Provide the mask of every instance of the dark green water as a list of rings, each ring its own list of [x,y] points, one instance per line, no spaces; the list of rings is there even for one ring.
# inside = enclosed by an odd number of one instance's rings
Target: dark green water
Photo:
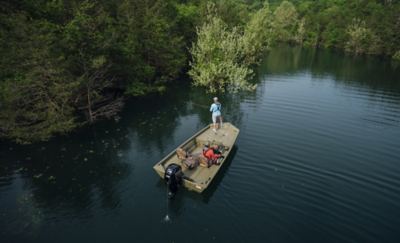
[[[200,89],[191,89],[188,78],[179,80],[163,95],[127,103],[119,121],[104,121],[92,127],[87,126],[74,133],[47,143],[28,146],[20,146],[4,142],[0,144],[0,242],[240,242],[400,242],[400,68],[391,63],[368,57],[355,58],[334,51],[283,46],[273,49],[265,59],[253,82],[259,85],[255,92],[218,95],[222,104],[223,119],[237,126],[241,131],[233,151],[210,187],[202,195],[182,188],[168,207],[170,222],[163,221],[167,213],[166,190],[161,179],[151,167],[196,132],[211,122],[211,115],[207,108],[185,104],[181,100],[207,105],[212,103],[213,96]]]

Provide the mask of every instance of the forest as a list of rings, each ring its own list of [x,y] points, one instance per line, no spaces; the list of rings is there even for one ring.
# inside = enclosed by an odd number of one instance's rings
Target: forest
[[[24,144],[50,140],[55,134],[65,134],[80,126],[93,123],[102,119],[115,117],[122,108],[127,98],[145,96],[154,92],[165,92],[168,83],[186,73],[190,75],[193,85],[206,87],[209,92],[251,90],[255,88],[247,82],[253,75],[252,67],[257,64],[271,47],[273,42],[282,42],[313,47],[338,49],[353,55],[376,55],[382,58],[400,62],[400,0],[336,0],[316,1],[294,0],[283,1],[277,0],[264,1],[254,0],[215,0],[211,1],[189,0],[90,0],[83,1],[64,0],[1,0],[0,5],[0,138]]]

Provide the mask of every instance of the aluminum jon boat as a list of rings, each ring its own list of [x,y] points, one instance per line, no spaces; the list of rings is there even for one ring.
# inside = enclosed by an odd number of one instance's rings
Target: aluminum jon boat
[[[198,157],[201,153],[204,145],[208,140],[214,148],[220,147],[221,155],[225,157],[219,160],[219,165],[213,164],[208,167],[198,166],[192,169],[182,166],[182,160],[177,155],[177,150],[173,151],[159,162],[153,167],[160,176],[164,179],[165,183],[170,190],[170,194],[169,197],[172,198],[177,190],[177,185],[182,185],[190,190],[192,190],[200,193],[207,188],[225,161],[231,151],[239,133],[239,129],[229,123],[224,123],[215,133],[213,130],[213,125],[211,124],[200,131],[177,148],[177,149],[181,148],[189,153],[194,157]]]

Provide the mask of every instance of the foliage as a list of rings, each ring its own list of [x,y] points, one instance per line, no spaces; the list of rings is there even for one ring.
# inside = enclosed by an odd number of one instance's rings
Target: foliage
[[[274,20],[274,34],[273,39],[286,42],[295,42],[301,44],[301,33],[304,33],[302,40],[304,45],[309,45],[340,49],[357,54],[365,54],[382,55],[390,57],[394,55],[399,48],[400,44],[400,1],[356,0],[308,1],[310,0],[289,0],[285,1],[277,0],[270,0],[270,9],[273,10]],[[304,25],[300,23],[304,17]],[[237,0],[238,4],[243,2]],[[284,21],[290,18],[290,21]]]
[[[289,41],[292,39],[293,33],[293,28],[296,24],[298,20],[298,14],[293,4],[287,1],[283,1],[273,14],[274,18],[273,19],[273,24],[274,32],[276,36],[276,40],[283,41]]]
[[[84,123],[77,120],[80,110],[86,115],[87,121],[92,123],[103,117],[111,118],[123,107],[122,92],[131,95],[144,95],[150,92],[162,92],[166,82],[178,76],[185,64],[187,56],[182,34],[175,24],[178,10],[174,1],[164,0],[148,0],[84,1],[80,2],[68,1],[24,1],[16,3],[9,1],[1,6],[0,19],[2,23],[0,27],[2,61],[0,72],[0,136],[10,138],[20,143],[28,143],[50,139],[54,134],[67,132]]]
[[[295,40],[296,42],[302,45],[303,43],[305,32],[305,26],[304,28],[305,22],[305,18],[303,18],[299,21],[298,25],[297,34],[296,32]]]
[[[400,61],[400,50],[398,51],[394,54],[392,58],[394,59],[392,60],[395,60]]]
[[[2,70],[9,70],[8,78],[4,79],[0,84],[2,92],[0,106],[1,111],[0,120],[0,134],[9,137],[20,143],[27,143],[39,140],[47,140],[55,133],[66,133],[80,124],[75,122],[74,109],[69,103],[74,90],[79,85],[71,77],[70,73],[67,69],[60,53],[54,47],[55,36],[52,25],[46,22],[35,21],[27,26],[25,16],[18,14],[12,14],[9,18],[3,19],[3,23],[11,30],[7,40],[3,39],[1,44],[3,53],[9,52],[14,54],[2,56],[3,62]]]
[[[365,27],[365,22],[358,19],[354,19],[353,21],[347,29],[347,32],[349,36],[349,40],[346,44],[346,50],[349,52],[353,52],[357,54],[362,52],[362,44],[366,36],[367,31]]]
[[[73,74],[79,86],[75,91],[76,96],[75,102],[79,110],[85,110],[89,122],[92,123],[97,119],[103,116],[109,118],[115,115],[121,108],[123,104],[121,98],[114,99],[113,95],[106,92],[106,89],[113,86],[116,78],[108,76],[108,70],[112,64],[107,61],[105,54],[114,38],[114,30],[110,28],[108,13],[104,12],[101,8],[92,3],[84,2],[83,4],[76,6],[71,19],[62,30],[66,40],[65,44],[69,50],[74,50],[69,53],[69,59],[79,64],[79,69],[75,70]]]
[[[267,0],[263,5],[263,7],[254,13],[251,17],[245,28],[244,35],[244,41],[246,45],[247,50],[247,60],[251,63],[257,63],[265,53],[269,48],[272,30],[271,19],[272,17],[271,12],[269,9],[269,4]]]
[[[249,52],[248,47],[245,42],[242,29],[239,27],[234,27],[230,31],[227,25],[219,18],[215,11],[215,5],[209,4],[208,9],[207,22],[200,28],[197,31],[198,38],[197,43],[193,43],[193,47],[189,50],[192,56],[192,61],[190,62],[191,70],[188,72],[192,79],[195,86],[206,86],[210,92],[216,92],[217,90],[224,91],[226,88],[233,91],[251,89],[256,88],[248,84],[247,80],[251,77],[252,71],[249,67],[249,63],[245,60]]]

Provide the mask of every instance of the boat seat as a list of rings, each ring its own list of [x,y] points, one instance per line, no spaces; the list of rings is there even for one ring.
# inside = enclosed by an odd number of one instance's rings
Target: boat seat
[[[187,158],[188,153],[184,150],[182,148],[178,148],[176,151],[177,155],[179,159],[183,159]]]
[[[203,147],[206,142],[205,140],[201,139],[196,139],[196,140],[200,147]]]
[[[210,143],[214,146],[223,146],[223,145],[222,141],[215,140]]]

